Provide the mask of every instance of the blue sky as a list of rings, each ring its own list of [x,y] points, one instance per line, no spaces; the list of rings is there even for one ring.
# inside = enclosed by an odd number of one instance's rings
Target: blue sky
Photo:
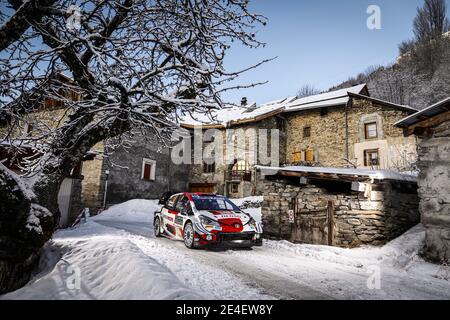
[[[225,61],[227,68],[236,69],[245,67],[265,58],[279,56],[276,60],[251,71],[240,78],[239,82],[245,83],[269,80],[268,84],[254,88],[229,92],[223,97],[230,102],[239,102],[242,96],[247,96],[248,100],[263,103],[295,94],[303,84],[311,84],[319,89],[324,90],[362,72],[372,65],[385,65],[394,62],[398,53],[398,44],[402,41],[413,37],[412,26],[417,7],[423,4],[422,0],[264,0],[252,0],[251,5],[252,11],[266,16],[269,20],[268,26],[259,28],[259,39],[268,45],[264,48],[255,50],[234,46]],[[369,15],[366,12],[369,5],[378,5],[381,10],[382,30],[369,30],[365,24]],[[446,5],[450,7],[449,0]]]

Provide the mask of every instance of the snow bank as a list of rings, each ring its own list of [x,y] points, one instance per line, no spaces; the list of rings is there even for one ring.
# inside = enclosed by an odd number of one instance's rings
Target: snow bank
[[[353,249],[316,245],[300,244],[296,244],[286,241],[266,241],[265,245],[272,249],[289,251],[296,254],[313,258],[323,261],[335,263],[343,265],[360,267],[364,265],[382,263],[391,267],[397,267],[402,268],[406,267],[415,260],[423,260],[419,258],[419,250],[423,247],[424,243],[425,231],[423,226],[419,224],[401,236],[381,247],[365,246]],[[435,266],[431,264],[433,271]]]
[[[162,238],[154,239],[152,227],[153,211],[160,209],[156,201],[142,200],[133,200],[109,209],[75,228],[58,231],[44,249],[39,272],[27,286],[12,293],[0,297],[0,299],[220,299],[246,300],[253,299],[271,299],[275,296],[283,297],[284,284],[273,279],[278,279],[297,288],[311,288],[328,296],[340,299],[448,299],[450,295],[450,282],[441,277],[442,266],[429,263],[420,258],[419,253],[424,243],[424,227],[419,225],[382,247],[364,247],[351,249],[265,240],[263,247],[257,247],[252,250],[230,250],[222,251],[188,250],[183,243]],[[373,267],[379,268],[381,273],[381,288],[376,290],[368,289],[367,282]],[[233,200],[238,205],[250,200],[259,200],[260,196]],[[250,213],[256,218],[261,216],[261,208],[252,208]],[[253,277],[254,272],[262,277]]]
[[[128,240],[117,236],[96,236],[89,238],[75,239],[77,238],[59,239],[46,245],[41,262],[41,272],[25,287],[0,298],[5,299],[75,299],[79,300],[92,299],[199,299],[203,298],[183,285],[172,272],[152,258],[144,254],[138,247]]]
[[[161,209],[161,205],[158,205],[158,200],[150,200],[134,199],[121,204],[115,205],[109,208],[105,211],[98,215],[92,218],[95,221],[105,221],[103,220],[113,221],[128,222],[153,223],[153,213]]]
[[[44,249],[40,265],[40,271],[31,282],[21,289],[1,297],[3,299],[154,299],[198,299],[205,298],[186,287],[168,268],[161,264],[154,258],[143,253],[141,249],[126,237],[127,233],[122,230],[109,228],[96,223],[104,221],[138,223],[147,226],[149,233],[152,225],[153,212],[159,208],[157,201],[141,200],[133,200],[122,204],[114,206],[77,228],[58,231],[54,236],[54,240],[48,243]]]
[[[236,199],[232,199],[230,200],[234,203],[239,207],[243,206],[246,202],[258,202],[262,203],[263,199],[263,196],[253,196],[249,197]],[[251,215],[255,220],[255,221],[260,222],[262,221],[261,208],[244,208],[243,211]]]
[[[153,213],[160,208],[156,200],[133,200],[114,206],[74,228],[56,231],[53,240],[45,246],[40,263],[39,272],[24,288],[0,297],[0,299],[153,299],[250,299],[271,299],[271,296],[261,294],[259,290],[247,285],[217,265],[199,262],[193,255],[200,252],[186,249],[182,242],[176,242],[164,238],[156,239],[153,235]],[[75,286],[79,278],[79,287]]]

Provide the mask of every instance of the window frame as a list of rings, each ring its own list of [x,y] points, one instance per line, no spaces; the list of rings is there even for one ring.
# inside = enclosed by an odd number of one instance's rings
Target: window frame
[[[142,159],[141,176],[141,180],[148,181],[155,181],[156,179],[156,160],[145,158]],[[150,165],[150,169],[149,178],[145,178],[145,167],[146,165]]]
[[[380,166],[380,154],[379,149],[366,149],[368,150],[364,150],[364,166],[367,167],[376,166]],[[372,159],[370,156],[370,164],[369,161],[369,155],[376,153],[377,155],[377,163],[375,164],[372,163]]]
[[[179,200],[180,196],[182,196],[182,194],[174,194],[176,195],[172,195],[166,202],[165,207],[170,210],[175,210],[177,204]],[[172,200],[173,198],[173,202]]]
[[[305,126],[303,129],[303,138],[310,138],[312,134],[312,130],[311,126]]]
[[[230,190],[231,188],[230,193],[236,194],[237,193],[239,193],[239,184],[237,183],[231,183]],[[235,192],[234,189],[234,188],[236,188]]]
[[[205,160],[203,163],[203,173],[206,174],[211,174],[216,172],[215,161],[212,163],[207,163]]]
[[[366,140],[369,140],[376,139],[379,137],[378,130],[378,124],[375,120],[374,122],[370,122],[364,123],[364,136]],[[375,136],[371,137],[370,135],[369,137],[369,126],[370,126],[373,125],[375,126]]]

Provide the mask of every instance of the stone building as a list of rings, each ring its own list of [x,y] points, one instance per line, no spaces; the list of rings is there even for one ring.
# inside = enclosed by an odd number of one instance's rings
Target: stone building
[[[426,229],[426,233],[424,253],[426,257],[437,262],[449,262],[450,258],[450,97],[404,119],[395,124],[399,127],[403,128],[406,136],[416,135],[421,139],[419,146],[419,158],[418,165],[420,172],[418,181],[419,189],[421,220]]]
[[[343,167],[354,166],[360,168],[388,169],[405,170],[416,160],[416,142],[414,137],[405,138],[400,130],[393,125],[402,118],[417,111],[407,106],[399,105],[376,99],[370,97],[367,86],[363,84],[349,88],[325,93],[309,97],[297,99],[286,105],[284,115],[287,120],[287,164],[304,164],[328,167]]]
[[[255,165],[278,165],[285,162],[285,157],[286,128],[283,116],[284,106],[296,98],[286,98],[258,106],[254,103],[247,103],[245,97],[240,106],[215,111],[212,117],[204,115],[197,115],[185,117],[182,121],[181,126],[190,131],[193,137],[199,136],[200,144],[206,152],[208,147],[215,147],[222,155],[222,161],[214,161],[216,155],[194,154],[189,178],[190,182],[189,187],[190,191],[212,192],[226,195],[233,198],[247,197],[256,193],[257,184]]]
[[[356,86],[303,98],[288,98],[258,106],[254,104],[248,104],[245,98],[240,107],[229,108],[217,111],[211,115],[213,120],[205,114],[201,114],[185,117],[180,125],[192,131],[196,126],[202,126],[201,130],[214,129],[220,131],[223,142],[223,151],[230,147],[229,136],[248,137],[246,141],[234,144],[238,150],[243,148],[245,155],[233,157],[234,163],[198,164],[191,166],[191,191],[217,192],[232,197],[244,197],[260,193],[253,165],[261,165],[260,158],[253,162],[245,159],[249,155],[255,155],[260,146],[258,134],[260,129],[276,129],[279,133],[278,149],[269,146],[270,151],[278,152],[280,164],[334,167],[349,167],[381,169],[410,170],[417,158],[415,137],[404,138],[401,129],[395,127],[393,123],[417,111],[409,107],[371,98],[366,84]]]
[[[348,247],[355,247],[361,245],[380,245],[400,235],[419,222],[418,202],[416,177],[393,172],[358,169],[309,167],[299,166],[278,168],[258,167],[262,174],[261,185],[263,196],[262,218],[266,238],[283,239],[293,242]]]
[[[14,117],[6,113],[0,116],[0,161],[8,168],[18,174],[25,174],[24,169],[26,162],[40,152],[36,144],[43,144],[46,140],[32,141],[35,136],[44,136],[48,129],[58,127],[68,115],[63,100],[68,99],[74,101],[80,100],[81,96],[78,92],[62,87],[60,83],[72,83],[71,79],[59,73],[37,87],[25,93],[13,102],[24,108],[35,111],[19,117]],[[70,173],[62,182],[58,195],[58,204],[61,215],[60,220],[60,226],[64,227],[70,224],[83,208],[81,197],[82,182],[81,163],[75,166]],[[86,155],[84,160],[91,159],[93,155]]]
[[[106,207],[133,199],[158,199],[165,191],[180,192],[188,188],[189,165],[174,165],[171,158],[171,149],[151,134],[143,132],[128,133],[123,139],[127,140],[127,146],[121,146],[112,152],[108,152],[108,145],[117,145],[116,139],[111,139],[97,145],[94,151],[96,157],[92,160],[83,162],[81,172],[83,177],[81,197],[83,204],[91,209],[94,213]]]

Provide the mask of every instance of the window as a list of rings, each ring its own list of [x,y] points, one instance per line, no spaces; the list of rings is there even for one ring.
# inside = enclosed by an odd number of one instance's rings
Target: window
[[[368,139],[373,139],[378,137],[377,124],[376,122],[371,122],[373,123],[366,123],[365,126],[365,138]]]
[[[192,195],[192,199],[197,210],[208,210],[221,211],[240,211],[240,209],[233,203],[225,197],[216,196],[198,195]]]
[[[250,170],[250,166],[248,162],[244,160],[240,160],[236,162],[236,163],[233,167],[233,171],[248,171]]]
[[[304,127],[303,132],[303,137],[306,138],[311,137],[311,127]]]
[[[364,166],[368,167],[371,166],[377,166],[380,164],[379,159],[379,154],[378,149],[373,149],[375,150],[365,150],[364,153]]]
[[[175,206],[179,197],[182,195],[178,194],[176,195],[174,195],[171,197],[169,199],[166,203],[166,207],[171,210],[175,209]]]
[[[320,109],[320,115],[323,117],[327,115],[328,115],[328,108],[326,107],[324,107]]]
[[[231,185],[231,193],[238,193],[239,191],[239,184],[234,183],[232,184]]]
[[[184,212],[188,215],[192,215],[192,210],[189,199],[185,196],[180,196],[180,197],[176,205],[176,211],[180,212]]]
[[[142,164],[142,170],[141,179],[149,181],[153,181],[155,180],[156,166],[156,161],[144,158]]]
[[[211,163],[206,163],[211,161],[205,161],[203,164],[203,173],[214,173],[215,171],[215,162]]]

